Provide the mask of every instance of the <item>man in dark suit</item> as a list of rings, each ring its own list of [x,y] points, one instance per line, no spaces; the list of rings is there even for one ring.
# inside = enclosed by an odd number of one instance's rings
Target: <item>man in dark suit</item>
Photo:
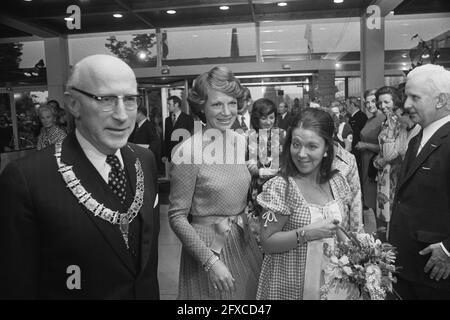
[[[194,121],[193,117],[181,111],[181,99],[177,96],[170,96],[167,101],[168,107],[170,114],[165,120],[164,150],[163,151],[163,162],[171,161],[171,156],[172,150],[178,143],[182,141],[182,138],[176,141],[172,141],[172,134],[175,130],[180,129],[184,129],[188,131],[192,134],[194,127]]]
[[[292,116],[289,114],[287,104],[284,102],[280,102],[277,109],[278,114],[277,117],[277,122],[276,122],[278,127],[287,131],[288,129],[291,125],[292,120]]]
[[[356,97],[349,97],[347,100],[347,112],[349,116],[349,123],[352,130],[353,131],[352,146],[351,152],[355,155],[356,160],[360,177],[364,174],[367,174],[362,172],[362,163],[361,154],[359,150],[355,148],[356,144],[361,141],[361,131],[365,125],[368,119],[367,115],[360,110],[360,99]]]
[[[144,105],[140,105],[137,110],[136,124],[135,128],[133,132],[130,136],[129,141],[136,144],[141,144],[148,145],[148,148],[154,153],[155,157],[158,162],[161,160],[161,145],[160,138],[158,134],[154,125],[148,120],[147,115],[147,110]]]
[[[157,276],[158,252],[159,215],[156,166],[153,154],[148,150],[126,142],[134,127],[136,110],[142,98],[137,95],[136,78],[131,68],[120,59],[106,55],[93,55],[85,58],[75,65],[65,93],[66,108],[74,117],[76,130],[61,143],[49,147],[8,165],[0,177],[0,202],[2,206],[0,214],[0,254],[2,258],[0,265],[0,299],[159,299],[159,289]]]
[[[247,87],[243,87],[244,91],[242,99],[242,105],[238,109],[238,113],[236,119],[231,128],[233,130],[243,130],[240,132],[246,132],[249,130],[253,129],[251,122],[251,115],[253,102],[250,91]]]
[[[401,268],[396,289],[403,299],[450,299],[450,137],[450,72],[440,66],[432,65],[424,65],[412,70],[407,76],[405,107],[412,121],[421,125],[423,130],[410,141],[402,167],[389,229],[389,241],[398,249],[397,264]]]

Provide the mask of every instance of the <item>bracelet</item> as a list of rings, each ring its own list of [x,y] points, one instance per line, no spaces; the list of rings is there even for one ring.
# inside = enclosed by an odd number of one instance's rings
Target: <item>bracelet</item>
[[[219,261],[219,259],[216,255],[212,255],[207,261],[204,265],[204,270],[207,272],[211,269],[214,264]]]
[[[297,237],[297,247],[307,242],[306,236],[305,234],[306,232],[303,228],[301,231],[298,229],[295,230]]]

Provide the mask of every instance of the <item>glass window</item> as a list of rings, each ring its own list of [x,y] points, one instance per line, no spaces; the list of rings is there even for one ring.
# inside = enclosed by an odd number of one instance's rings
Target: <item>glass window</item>
[[[297,60],[318,59],[328,59],[339,60],[344,53],[354,51],[360,51],[360,23],[358,18],[339,18],[335,19],[324,19],[310,20],[261,22],[261,47],[264,60],[271,59]]]
[[[12,150],[14,148],[13,131],[11,115],[10,104],[10,93],[0,93],[0,153]]]
[[[427,63],[432,62],[443,65],[448,68],[450,65],[447,61],[449,61],[449,51],[443,48],[450,48],[450,13],[440,13],[438,14],[395,15],[387,15],[385,22],[385,35],[386,69],[409,70],[413,64],[417,65],[418,62]],[[419,43],[422,41],[429,49],[423,48],[419,48]],[[437,56],[437,60],[433,60],[435,52]]]
[[[38,116],[37,110],[41,104],[46,104],[48,93],[47,91],[21,91],[14,93],[14,97],[16,112],[18,131],[18,140],[19,150],[26,149],[35,148],[37,143],[37,138],[40,132],[42,126]]]
[[[165,30],[166,35],[164,39],[164,44],[167,48],[167,54],[163,58],[163,63],[169,65],[184,65],[235,62],[254,62],[256,58],[255,29],[254,24],[239,24],[237,25],[220,25],[196,27],[173,28]]]
[[[0,43],[0,72],[0,87],[10,87],[18,85],[22,86],[27,85],[45,85],[47,81],[46,79],[45,58],[44,41],[28,41],[30,42]]]
[[[100,36],[97,34],[93,35],[73,36],[69,39],[69,59],[71,66],[88,55],[99,54],[105,54],[114,55],[126,61],[130,66],[135,68],[140,67],[155,67],[157,54],[156,35],[155,30],[150,30],[145,33],[133,34],[120,33],[115,35],[106,34]]]

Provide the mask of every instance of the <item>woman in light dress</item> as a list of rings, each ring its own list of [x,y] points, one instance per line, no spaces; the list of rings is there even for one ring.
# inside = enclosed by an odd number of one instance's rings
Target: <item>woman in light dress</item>
[[[320,300],[320,288],[324,282],[322,270],[326,261],[323,251],[324,243],[333,245],[335,236],[345,240],[343,233],[338,229],[338,225],[347,230],[356,231],[361,229],[361,212],[349,211],[352,200],[352,191],[345,177],[337,170],[332,170],[334,155],[333,139],[334,127],[333,119],[328,112],[318,109],[306,108],[294,119],[292,128],[288,132],[281,157],[281,173],[267,182],[263,187],[263,191],[257,198],[264,211],[261,221],[261,243],[265,253],[258,286],[257,299],[305,299]]]
[[[386,119],[382,124],[378,139],[380,151],[373,162],[374,166],[378,169],[377,178],[377,208],[376,212],[378,220],[381,225],[385,225],[387,230],[390,221],[395,192],[399,177],[402,162],[408,147],[408,142],[421,128],[417,128],[412,132],[408,132],[408,125],[401,120],[401,102],[399,93],[396,88],[387,86],[378,89],[375,95],[376,97],[378,106],[386,117]]]
[[[215,67],[197,78],[189,94],[188,100],[192,111],[198,114],[200,118],[206,119],[206,126],[184,142],[177,148],[172,160],[169,218],[170,225],[182,243],[179,282],[179,299],[220,299],[224,300],[241,299],[255,299],[262,258],[262,254],[253,235],[249,229],[247,217],[244,213],[251,177],[245,161],[245,137],[229,130],[236,119],[238,108],[242,104],[244,90],[240,83],[228,69],[223,67]],[[188,222],[187,215],[192,215],[192,223]],[[238,159],[237,153],[242,155],[242,159]],[[215,135],[214,141],[210,135]]]

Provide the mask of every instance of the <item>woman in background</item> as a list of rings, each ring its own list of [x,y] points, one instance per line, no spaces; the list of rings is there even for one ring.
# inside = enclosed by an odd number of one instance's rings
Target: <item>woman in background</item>
[[[58,142],[62,142],[66,136],[66,132],[62,129],[56,125],[56,111],[48,105],[39,107],[38,112],[39,118],[43,126],[40,131],[38,138],[37,145],[37,150],[40,150],[50,145],[54,144]]]
[[[179,282],[179,299],[255,299],[262,256],[255,239],[248,226],[247,217],[244,213],[251,177],[245,161],[229,164],[225,162],[225,151],[220,163],[205,163],[206,150],[211,150],[212,140],[206,133],[218,132],[225,142],[232,142],[234,149],[242,147],[245,155],[245,137],[236,133],[230,129],[236,118],[238,106],[243,103],[243,88],[237,78],[226,67],[216,67],[196,78],[188,97],[189,104],[193,112],[200,115],[207,121],[203,132],[196,132],[178,148],[172,160],[169,218],[170,225],[182,243]],[[179,152],[192,152],[188,164],[177,161]],[[196,153],[203,151],[203,162],[199,164],[195,159]],[[192,224],[188,222],[187,215],[192,214]],[[202,145],[196,145],[199,140]]]
[[[382,125],[378,138],[380,150],[379,154],[374,159],[373,164],[378,171],[377,176],[377,208],[376,212],[379,226],[378,231],[383,234],[385,227],[388,231],[388,225],[390,220],[395,192],[399,177],[402,160],[406,152],[407,146],[407,134],[406,125],[402,123],[396,111],[401,105],[401,101],[397,90],[393,87],[386,86],[377,90],[375,94],[378,106],[382,111],[386,118]]]
[[[352,192],[345,177],[337,170],[332,169],[334,154],[333,138],[334,128],[333,119],[329,113],[320,109],[306,108],[294,120],[292,128],[288,131],[281,157],[281,173],[267,182],[263,187],[263,191],[257,198],[264,211],[261,221],[261,241],[265,254],[258,287],[257,299],[309,299],[316,300],[320,299],[320,288],[323,283],[322,276],[322,264],[324,260],[324,243],[332,243],[335,235],[342,239],[344,237],[337,228],[338,223],[345,230],[358,231],[361,227],[361,213],[352,214],[348,209],[352,200]]]
[[[377,90],[373,89],[365,91],[364,96],[366,111],[368,119],[365,125],[361,131],[361,141],[354,147],[361,151],[362,167],[362,178],[361,176],[363,195],[363,202],[366,207],[373,209],[375,213],[377,205],[376,207],[377,184],[375,180],[377,171],[373,166],[373,161],[375,157],[380,151],[380,147],[378,141],[378,137],[380,133],[382,124],[386,118],[383,114],[382,111],[377,108],[375,94]]]
[[[285,134],[285,130],[277,128],[276,123],[277,108],[273,101],[265,98],[262,98],[255,101],[252,107],[251,120],[252,129],[249,134],[247,165],[249,170],[252,175],[252,179],[248,197],[248,214],[250,226],[255,235],[259,239],[259,217],[261,213],[261,207],[257,204],[256,197],[262,191],[262,187],[265,182],[277,174],[279,170],[279,159],[281,148]]]

